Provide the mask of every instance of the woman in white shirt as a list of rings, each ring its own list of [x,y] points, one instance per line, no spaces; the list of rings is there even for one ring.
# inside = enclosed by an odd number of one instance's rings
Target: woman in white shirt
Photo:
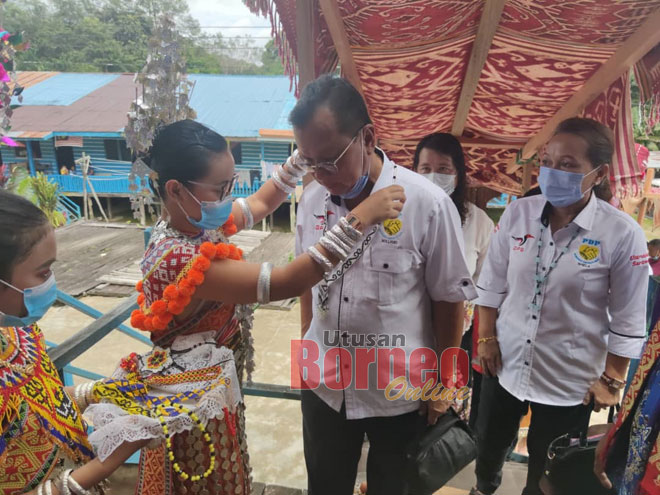
[[[525,495],[541,494],[539,484],[549,443],[563,434],[586,431],[592,407],[596,411],[618,403],[630,358],[639,357],[645,336],[645,300],[648,278],[648,255],[644,233],[631,217],[599,199],[591,192],[608,177],[613,148],[611,133],[604,125],[589,119],[573,118],[562,122],[542,153],[539,179],[542,195],[516,200],[505,211],[496,229],[477,285],[480,335],[478,350],[485,376],[482,385],[477,426],[479,452],[476,463],[477,487],[472,490],[471,495],[492,495],[500,484],[503,464],[521,418],[531,407],[532,415],[528,438],[529,463]]]
[[[467,172],[462,144],[452,135],[447,133],[434,133],[423,138],[417,146],[414,157],[413,170],[424,176],[442,189],[450,196],[461,217],[466,262],[473,281],[477,283],[494,227],[494,223],[483,210],[467,200]],[[474,312],[474,304],[466,301],[463,342],[462,346],[471,356],[473,337],[472,321]],[[474,407],[478,402],[479,387],[481,376],[478,367],[472,375],[472,402]],[[463,417],[469,415],[470,425],[473,426],[476,420],[476,407],[468,408],[469,402],[464,400],[459,411]]]

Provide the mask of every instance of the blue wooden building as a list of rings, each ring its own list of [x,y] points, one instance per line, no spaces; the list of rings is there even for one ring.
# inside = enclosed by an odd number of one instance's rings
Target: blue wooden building
[[[129,196],[130,151],[126,147],[123,132],[129,108],[136,95],[134,74],[100,74],[37,72],[19,72],[19,86],[24,87],[22,103],[15,102],[11,136],[21,145],[15,148],[4,146],[0,149],[2,164],[25,167],[33,174],[39,170],[58,183],[63,194],[74,196],[81,195],[83,190],[82,171],[74,164],[84,153],[90,156],[93,175],[89,177],[100,197]],[[237,187],[238,195],[246,194],[260,184],[262,162],[282,162],[289,156],[293,145],[293,136],[287,117],[296,102],[287,76],[243,76],[198,74],[188,76],[195,83],[190,103],[197,113],[197,120],[228,138],[242,181]]]

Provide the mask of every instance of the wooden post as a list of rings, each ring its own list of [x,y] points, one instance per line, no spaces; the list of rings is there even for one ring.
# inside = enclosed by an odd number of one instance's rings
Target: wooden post
[[[82,155],[83,157],[83,161],[81,166],[83,174],[83,200],[84,216],[85,220],[89,220],[90,211],[90,205],[88,204],[87,183],[87,169],[84,165],[84,159],[85,155],[84,151]]]
[[[452,128],[452,135],[461,136],[464,130],[468,115],[479,80],[502,15],[507,0],[489,0],[484,2],[484,7],[465,75]]]
[[[533,164],[531,162],[527,162],[523,164],[522,185],[522,193],[523,195],[528,192],[531,187],[531,183],[532,171]]]
[[[25,143],[26,147],[26,151],[28,160],[29,173],[32,177],[36,175],[36,169],[34,161],[34,158],[32,150],[31,141],[26,141]]]
[[[84,183],[88,183],[91,192],[93,197],[96,202],[99,209],[105,221],[109,223],[109,219],[106,215],[99,198],[96,192],[92,183],[88,177],[88,171],[90,163],[91,157],[83,152],[83,155],[81,160],[81,164],[83,168],[83,179]],[[90,204],[91,206],[91,199]]]
[[[309,0],[296,0],[296,44],[298,59],[298,83],[300,92],[310,81],[315,80],[314,47],[314,34],[313,30],[314,2]]]
[[[112,220],[113,215],[112,214],[112,202],[111,200],[112,198],[108,196],[106,199],[107,207],[108,212],[107,213],[109,219]]]
[[[143,197],[141,195],[139,204],[140,214],[140,218],[141,226],[146,226],[146,216],[145,201]]]
[[[620,45],[614,54],[595,72],[585,82],[544,125],[524,146],[522,152],[522,159],[530,159],[542,145],[548,141],[557,126],[561,121],[579,114],[585,107],[605,90],[634,64],[651,50],[654,46],[660,42],[660,30],[658,26],[660,22],[660,7],[653,12],[647,15],[644,21],[632,35]]]

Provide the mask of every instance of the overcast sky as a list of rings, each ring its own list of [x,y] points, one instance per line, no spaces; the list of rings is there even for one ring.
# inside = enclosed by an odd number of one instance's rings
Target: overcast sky
[[[228,37],[247,34],[255,38],[269,38],[254,40],[260,45],[264,45],[270,39],[271,31],[269,20],[251,13],[241,0],[187,0],[192,16],[197,19],[204,30],[213,33],[221,32],[224,36]],[[232,28],[217,29],[211,26],[232,26]],[[255,28],[259,26],[267,26],[264,28]]]

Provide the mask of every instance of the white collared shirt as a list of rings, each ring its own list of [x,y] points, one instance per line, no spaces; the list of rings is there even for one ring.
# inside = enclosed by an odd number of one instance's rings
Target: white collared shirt
[[[505,211],[492,237],[487,257],[477,285],[479,296],[476,304],[500,309],[495,326],[504,365],[498,376],[501,385],[516,398],[549,405],[570,406],[580,403],[588,389],[604,371],[607,353],[638,359],[644,342],[645,330],[645,308],[648,278],[648,255],[644,233],[631,217],[592,195],[587,205],[571,223],[552,234],[549,224],[543,233],[538,273],[542,277],[575,235],[574,240],[541,286],[535,307],[529,307],[534,295],[539,235],[547,203],[543,195],[515,200]]]
[[[460,218],[449,196],[425,178],[402,167],[396,167],[396,180],[393,181],[395,166],[384,154],[384,165],[372,193],[395,183],[404,187],[407,198],[396,228],[386,228],[381,224],[364,254],[345,273],[343,278],[330,285],[328,312],[322,315],[317,306],[318,286],[312,289],[313,318],[305,339],[314,341],[319,347],[322,356],[329,349],[339,346],[349,351],[355,364],[355,347],[371,347],[367,338],[378,334],[409,354],[413,350],[422,346],[436,350],[432,318],[431,301],[457,302],[475,298],[476,294],[464,257]],[[387,400],[384,390],[377,390],[377,367],[371,364],[368,371],[368,390],[356,390],[354,368],[350,385],[343,391],[320,387],[315,390],[318,396],[338,412],[345,401],[347,419],[400,415],[420,408],[417,401]],[[328,229],[349,212],[343,202],[336,204],[327,198],[327,190],[315,182],[306,187],[298,208],[296,250],[298,256],[322,237],[326,204],[328,215]],[[345,335],[354,341],[335,343],[333,335]],[[331,369],[322,370],[326,375],[336,373],[337,364],[333,364]],[[396,335],[406,337],[402,346],[400,338],[394,339]]]
[[[475,283],[477,282],[486,256],[491,236],[494,229],[494,224],[486,212],[471,202],[468,202],[466,219],[462,227],[464,237],[465,255],[469,270]]]

